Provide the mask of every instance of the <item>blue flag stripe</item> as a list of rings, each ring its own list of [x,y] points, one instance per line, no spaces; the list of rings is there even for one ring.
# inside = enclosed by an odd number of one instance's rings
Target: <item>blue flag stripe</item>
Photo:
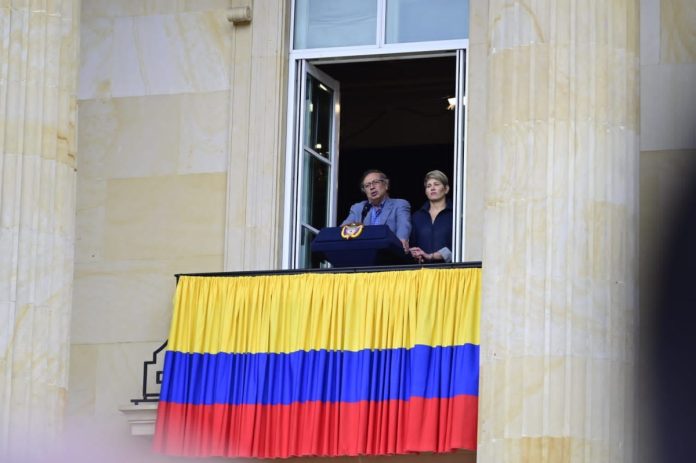
[[[223,404],[239,405],[244,404],[283,405],[313,401],[338,402],[379,401],[396,399],[407,400],[412,397],[433,398],[449,398],[463,394],[478,396],[479,358],[479,346],[471,344],[457,346],[435,347],[419,345],[409,349],[401,348],[397,349],[350,351],[300,351],[291,353],[235,354],[226,353],[208,354],[167,351],[165,358],[165,368],[160,400],[171,402],[200,405]]]

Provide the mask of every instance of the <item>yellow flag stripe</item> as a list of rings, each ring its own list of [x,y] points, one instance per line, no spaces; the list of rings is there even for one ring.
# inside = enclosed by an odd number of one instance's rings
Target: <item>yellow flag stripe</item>
[[[418,344],[436,346],[479,344],[481,269],[420,269],[411,271],[396,271],[365,273],[274,275],[246,277],[181,277],[177,286],[168,348],[175,351],[197,353],[286,353],[304,350],[348,350],[408,348]]]

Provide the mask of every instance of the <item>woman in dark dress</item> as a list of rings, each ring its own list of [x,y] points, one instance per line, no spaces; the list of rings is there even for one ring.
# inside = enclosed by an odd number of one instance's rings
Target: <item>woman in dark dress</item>
[[[424,181],[425,193],[428,199],[423,206],[412,215],[412,227],[409,250],[414,259],[420,263],[451,262],[452,258],[452,233],[453,215],[452,206],[447,197],[449,190],[448,177],[438,169],[427,173]]]

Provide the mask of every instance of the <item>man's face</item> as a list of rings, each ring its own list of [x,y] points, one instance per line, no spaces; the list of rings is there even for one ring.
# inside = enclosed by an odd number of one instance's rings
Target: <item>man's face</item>
[[[381,174],[377,173],[369,173],[363,180],[362,186],[368,200],[372,204],[380,204],[387,195],[387,181],[383,179]]]

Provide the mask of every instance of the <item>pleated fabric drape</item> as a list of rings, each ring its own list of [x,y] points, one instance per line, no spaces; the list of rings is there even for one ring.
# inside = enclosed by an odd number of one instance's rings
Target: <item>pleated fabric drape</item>
[[[300,456],[375,455],[476,449],[479,359],[480,269],[421,269],[412,271],[224,277],[181,277],[177,286],[174,312],[166,355],[153,449],[169,455],[277,458]]]

